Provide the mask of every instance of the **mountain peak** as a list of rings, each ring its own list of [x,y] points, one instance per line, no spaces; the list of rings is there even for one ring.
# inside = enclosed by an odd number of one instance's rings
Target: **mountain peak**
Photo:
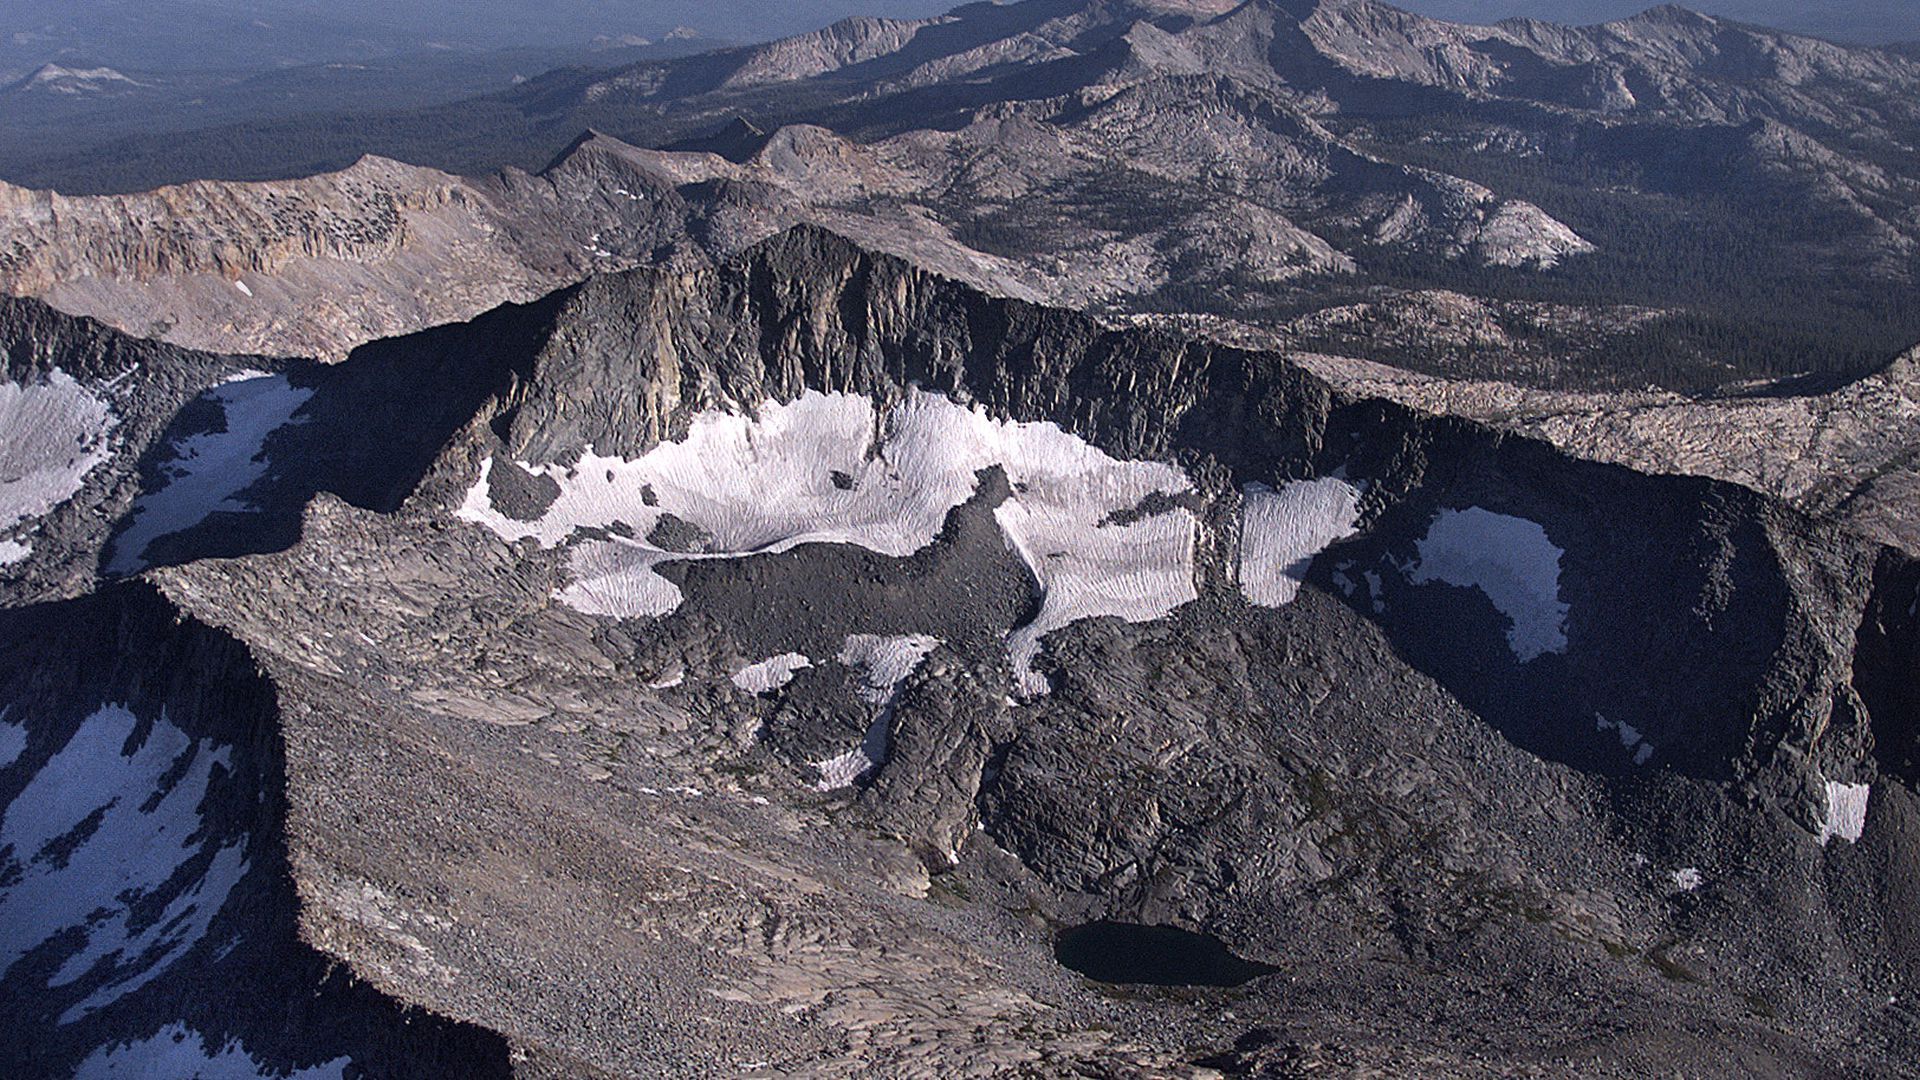
[[[80,68],[49,62],[7,88],[16,91],[39,91],[71,95],[96,94],[144,86],[144,84],[110,67]]]
[[[747,161],[769,141],[769,133],[742,116],[736,115],[720,127],[704,135],[695,136],[668,144],[663,149],[671,151],[701,152],[712,153],[738,164]]]
[[[582,151],[592,145],[604,141],[609,141],[610,137],[590,127],[584,129],[556,154],[540,172],[545,175],[559,168]]]
[[[1719,25],[1717,19],[1677,4],[1668,3],[1652,7],[1619,22],[1623,25],[1636,25],[1691,29],[1703,29]]]

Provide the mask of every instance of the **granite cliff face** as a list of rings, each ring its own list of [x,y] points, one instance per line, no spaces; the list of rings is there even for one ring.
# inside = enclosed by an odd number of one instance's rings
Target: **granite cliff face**
[[[128,332],[204,349],[337,359],[367,341],[475,316],[506,301],[528,301],[601,267],[621,267],[673,240],[680,227],[670,194],[647,188],[643,178],[602,176],[589,163],[537,177],[514,172],[477,181],[370,157],[341,172],[288,182],[241,184],[204,181],[137,195],[75,197],[1,186],[0,277],[14,295],[39,297],[64,310],[98,317]]]
[[[1282,356],[993,296],[818,231],[801,229],[710,268],[611,274],[469,323],[371,344],[341,362],[246,372],[244,361],[176,352],[173,416],[119,419],[117,441],[80,487],[104,512],[51,511],[31,522],[34,553],[4,569],[10,618],[66,626],[77,658],[100,625],[129,672],[175,669],[170,641],[259,674],[250,736],[269,802],[251,832],[283,844],[302,948],[346,962],[372,1016],[405,1003],[444,1018],[382,1036],[279,1047],[241,1021],[226,1029],[261,1064],[468,1062],[521,1075],[944,1075],[953,1072],[1284,1076],[1290,1071],[1638,1075],[1704,1059],[1763,1075],[1898,1075],[1920,1039],[1910,1012],[1915,721],[1902,685],[1920,576],[1909,557],[1747,487],[1584,461],[1541,441],[1356,389]],[[1055,963],[1056,930],[1101,919],[1199,930],[1274,973],[1220,990],[1105,990]],[[21,388],[52,387],[52,366],[101,399],[155,368],[148,346],[19,301],[8,373]],[[1,776],[9,799],[111,704],[189,727],[162,790],[214,749],[186,706],[79,665],[69,708],[6,713],[28,750]],[[86,1021],[131,1054],[182,1017],[155,984],[130,987]],[[156,894],[214,907],[218,844]],[[216,933],[184,944],[170,969],[232,979]],[[46,1016],[46,1061],[79,1061],[88,1041]],[[8,635],[11,679],[45,668],[26,635]],[[37,944],[47,971],[106,931]],[[117,985],[103,967],[72,993]]]

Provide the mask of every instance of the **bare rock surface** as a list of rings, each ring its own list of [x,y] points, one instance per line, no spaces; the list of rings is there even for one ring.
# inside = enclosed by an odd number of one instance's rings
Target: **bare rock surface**
[[[1920,1053],[1920,694],[1920,476],[1913,317],[1920,73],[1901,52],[1846,48],[1665,8],[1597,27],[1447,25],[1366,0],[1029,0],[911,21],[859,19],[785,41],[607,72],[555,72],[479,108],[542,158],[414,165],[375,155],[326,174],[77,196],[0,186],[0,415],[35,438],[0,437],[0,973],[1,1062],[20,1075],[501,1076],[1909,1076]],[[1186,932],[1233,977],[1176,979],[1130,926]],[[1090,924],[1139,945],[1090,969],[1063,945]],[[432,147],[478,139],[452,106]]]
[[[198,391],[241,362],[142,343],[23,302],[13,311],[83,384],[143,377],[160,349],[183,376],[173,416],[133,421],[91,485],[115,477],[106,518],[46,517],[49,548],[0,573],[14,623],[0,657],[26,750],[0,777],[8,803],[102,701],[127,700],[137,716],[246,718],[265,802],[247,827],[282,852],[290,955],[328,957],[350,973],[368,1035],[275,1047],[268,1018],[237,1012],[226,1029],[268,1064],[475,1075],[1355,1075],[1654,1075],[1704,1060],[1757,1075],[1905,1075],[1920,1037],[1910,1010],[1917,716],[1902,673],[1920,643],[1913,559],[1751,487],[1580,459],[1541,439],[1405,404],[1419,385],[1363,386],[1343,367],[1004,299],[804,229],[705,270],[605,275],[532,304],[275,373],[311,396],[259,444],[264,467],[220,520],[184,529],[135,581],[98,573],[130,507],[175,483],[165,446],[223,433]],[[512,460],[525,477],[497,490],[524,522],[621,462],[649,461],[725,414],[751,425],[809,394],[871,403],[882,423],[927,393],[983,423],[1046,426],[1056,468],[1107,470],[1148,462],[1185,480],[1031,551],[1007,546],[1047,491],[1018,458],[980,474],[923,547],[903,557],[839,539],[650,565],[684,595],[662,618],[589,615],[566,601],[579,548],[647,542],[618,528],[658,510],[658,488],[545,546],[459,511],[493,495],[481,462]],[[1075,618],[1041,637],[1027,694],[1012,639],[1046,607],[1031,567],[1096,546],[1121,570],[1143,556],[1106,541],[1184,521],[1192,598],[1156,616]],[[1233,988],[1096,984],[1055,962],[1058,931],[1099,919],[1188,928],[1273,971]],[[1357,491],[1354,527],[1305,561],[1289,602],[1259,607],[1238,578],[1248,524],[1246,490],[1333,479]],[[246,985],[217,933],[103,1009],[83,1032],[36,1013],[35,1067],[69,1068],[106,1040],[132,1051],[180,1016],[168,986]],[[823,791],[817,755],[878,722],[872,769]],[[735,673],[790,653],[789,680],[753,691]],[[248,709],[215,700],[184,658],[214,666]],[[854,505],[860,490],[823,475],[818,506]],[[82,946],[65,938],[36,945],[42,973]],[[767,467],[770,431],[741,463]],[[192,869],[159,898],[191,896]],[[70,994],[113,984],[103,968]]]
[[[0,191],[0,287],[138,333],[201,349],[337,359],[363,341],[470,318],[504,301],[524,302],[595,273],[651,264],[683,269],[730,256],[795,224],[817,224],[997,294],[1116,315],[1206,315],[1287,333],[1302,347],[1439,373],[1557,387],[1635,389],[1650,382],[1690,391],[1803,373],[1863,375],[1920,340],[1909,297],[1920,255],[1920,175],[1913,166],[1920,68],[1899,52],[1834,45],[1669,9],[1590,28],[1518,20],[1477,28],[1424,19],[1369,0],[1240,4],[1034,0],[1014,5],[973,4],[929,21],[856,20],[780,42],[604,71],[554,72],[500,98],[362,125],[336,119],[323,138],[366,127],[335,174],[263,160],[247,170],[265,183],[195,182],[141,194],[68,196],[10,187]],[[272,141],[218,131],[225,149],[301,142],[278,128]]]

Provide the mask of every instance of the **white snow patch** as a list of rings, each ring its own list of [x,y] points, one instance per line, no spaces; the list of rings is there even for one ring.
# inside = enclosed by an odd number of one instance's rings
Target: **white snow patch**
[[[1686,867],[1674,871],[1671,875],[1671,880],[1674,887],[1680,891],[1689,892],[1697,890],[1703,883],[1703,875],[1699,869],[1694,867]]]
[[[1329,477],[1285,484],[1278,490],[1256,483],[1245,485],[1240,551],[1240,581],[1242,590],[1252,604],[1269,607],[1285,605],[1296,597],[1314,557],[1336,541],[1352,535],[1359,518],[1359,489],[1342,479]]]
[[[247,297],[251,298],[254,294],[248,285],[242,280],[235,279],[233,283],[237,290]]]
[[[1418,544],[1418,559],[1409,576],[1413,584],[1437,582],[1480,589],[1510,622],[1507,636],[1515,657],[1524,663],[1546,653],[1563,653],[1568,645],[1563,626],[1569,609],[1558,597],[1561,548],[1552,544],[1543,528],[1535,522],[1474,507],[1463,510],[1442,509]]]
[[[1043,595],[1037,619],[1011,634],[1009,648],[1023,695],[1045,692],[1046,679],[1030,670],[1042,635],[1081,619],[1106,615],[1146,622],[1196,598],[1193,564],[1196,519],[1181,507],[1121,525],[1108,520],[1156,493],[1174,495],[1192,486],[1180,469],[1157,462],[1119,461],[1049,422],[1001,421],[936,394],[917,391],[884,413],[863,396],[809,392],[789,403],[766,402],[750,415],[710,411],[695,417],[686,440],[661,445],[632,461],[584,452],[575,466],[524,466],[559,483],[561,493],[538,521],[515,521],[493,509],[488,491],[491,460],[454,513],[511,540],[533,538],[548,548],[563,543],[578,529],[623,524],[643,539],[668,512],[708,533],[702,553],[673,552],[628,537],[580,542],[569,557],[571,582],[557,597],[588,614],[630,617],[665,615],[681,602],[679,588],[653,571],[666,561],[781,552],[806,542],[848,543],[891,556],[908,556],[934,540],[949,512],[975,492],[978,471],[999,464],[1014,490],[994,515],[1009,545],[1029,566]]]
[[[1158,619],[1196,598],[1194,555],[1197,521],[1190,511],[1176,507],[1122,525],[1108,522],[1114,513],[1138,508],[1151,494],[1171,495],[1189,490],[1191,481],[1178,468],[1155,462],[1117,460],[1050,423],[994,423],[978,413],[968,412],[980,441],[969,472],[992,463],[1003,466],[1015,492],[994,513],[1011,548],[1022,557],[1040,585],[1041,607],[1033,621],[1010,634],[1009,649],[1018,693],[1031,698],[1049,690],[1047,679],[1030,667],[1044,635],[1085,618],[1116,617],[1133,623]]]
[[[1853,784],[1828,781],[1826,785],[1826,815],[1818,835],[1818,841],[1823,846],[1835,837],[1851,842],[1857,842],[1863,834],[1870,795],[1870,784]]]
[[[683,684],[686,677],[684,669],[672,675],[663,677],[648,683],[648,688],[654,690],[663,690],[675,688]]]
[[[940,639],[927,635],[876,636],[863,634],[848,636],[837,659],[844,665],[864,670],[859,695],[880,708],[858,747],[836,757],[812,763],[821,775],[814,787],[822,792],[850,786],[884,762],[890,754],[890,725],[893,698],[900,684],[913,672],[928,653],[941,644]]]
[[[43,766],[0,816],[0,858],[12,883],[0,889],[0,973],[55,936],[78,932],[85,942],[50,977],[48,987],[64,986],[99,970],[108,977],[96,992],[61,1016],[68,1024],[148,983],[201,939],[248,866],[239,839],[222,842],[205,833],[201,810],[214,766],[227,766],[230,750],[190,738],[162,714],[132,751],[125,748],[141,725],[123,705],[106,705],[83,722],[68,743]]]
[[[741,669],[732,676],[732,682],[741,689],[754,694],[764,693],[786,685],[798,671],[812,666],[812,662],[802,654],[790,652],[768,658]]]
[[[934,636],[922,634],[887,636],[859,634],[847,638],[837,658],[842,665],[863,670],[863,684],[859,692],[866,701],[884,705],[890,700],[898,686],[941,641]]]
[[[115,421],[108,406],[65,372],[54,368],[40,384],[0,383],[0,533],[10,529],[20,522],[39,517],[77,493],[88,474],[106,458],[106,441]],[[26,545],[9,542],[0,562],[13,562],[25,557]]]
[[[13,540],[0,540],[0,566],[8,565],[25,560],[31,553],[32,549],[31,545]]]
[[[1655,752],[1655,748],[1649,743],[1645,741],[1637,727],[1624,721],[1616,723],[1597,713],[1595,717],[1597,730],[1604,731],[1612,730],[1616,732],[1623,748],[1633,752],[1633,763],[1637,766],[1644,766]]]
[[[684,596],[677,585],[653,571],[655,566],[678,559],[696,559],[710,556],[667,552],[644,542],[619,538],[606,541],[589,541],[578,544],[570,551],[568,565],[570,582],[555,595],[560,602],[586,614],[623,618],[665,615],[678,607]],[[482,483],[490,463],[483,463]]]
[[[256,1059],[237,1038],[217,1047],[209,1044],[207,1038],[185,1024],[177,1022],[166,1026],[147,1039],[102,1046],[80,1065],[74,1075],[75,1080],[109,1080],[115,1078],[195,1077],[199,1080],[247,1080],[283,1076],[290,1080],[333,1080],[344,1076],[351,1059],[344,1057],[305,1069],[282,1074]]]
[[[859,747],[832,758],[812,763],[820,775],[814,786],[817,791],[830,791],[851,786],[885,760],[890,751],[890,737],[887,725],[887,717],[885,713],[871,724]]]
[[[171,444],[172,459],[161,467],[165,485],[141,495],[134,505],[130,526],[115,540],[107,569],[116,574],[132,573],[144,567],[146,551],[155,539],[190,529],[217,511],[250,511],[254,506],[238,496],[265,475],[269,467],[262,450],[270,434],[293,421],[293,414],[312,396],[313,390],[292,387],[284,376],[245,372],[202,395],[220,405],[225,417],[225,431],[193,435]]]

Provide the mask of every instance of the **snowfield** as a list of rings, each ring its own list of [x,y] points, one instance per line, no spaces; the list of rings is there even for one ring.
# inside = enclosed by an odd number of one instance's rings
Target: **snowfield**
[[[10,708],[0,707],[0,768],[4,768],[14,763],[25,750],[28,738],[25,728],[5,722]],[[0,824],[4,824],[4,815],[0,815]]]
[[[209,391],[201,397],[221,406],[225,430],[194,435],[170,444],[171,458],[160,467],[165,480],[163,486],[142,494],[133,506],[130,525],[113,542],[107,570],[118,575],[137,572],[145,567],[147,548],[158,538],[191,529],[217,511],[250,511],[254,506],[238,496],[267,474],[268,463],[262,451],[269,435],[293,420],[294,414],[314,392],[290,386],[286,377],[247,372]]]
[[[939,638],[923,634],[889,636],[858,634],[847,638],[837,658],[841,664],[863,671],[863,681],[860,691],[861,697],[872,703],[884,705],[890,702],[900,682],[904,681],[930,652],[942,643]]]
[[[934,541],[949,512],[975,493],[981,469],[1003,467],[1014,492],[994,513],[1007,542],[1032,572],[1042,599],[1038,616],[1010,636],[1009,647],[1023,696],[1046,692],[1046,679],[1030,670],[1042,635],[1080,619],[1111,615],[1138,622],[1162,617],[1194,598],[1195,517],[1177,507],[1121,524],[1109,520],[1156,494],[1173,495],[1192,489],[1184,472],[1163,463],[1116,460],[1051,423],[1002,421],[933,393],[917,391],[885,412],[867,397],[809,392],[789,403],[767,402],[750,415],[711,411],[696,416],[684,441],[662,444],[636,460],[603,458],[588,449],[574,466],[522,466],[559,484],[559,495],[536,521],[518,521],[495,510],[490,495],[491,459],[455,513],[509,540],[532,538],[548,548],[568,543],[577,530],[623,526],[632,535],[577,541],[569,556],[570,581],[559,600],[585,613],[621,617],[658,616],[672,611],[683,600],[678,587],[653,571],[663,561],[779,552],[815,542],[854,544],[888,556],[907,556]],[[647,539],[668,514],[705,534],[699,551],[670,551]]]
[[[1817,840],[1823,847],[1837,837],[1851,843],[1859,840],[1863,834],[1870,795],[1870,785],[1828,781],[1825,786],[1826,794],[1826,813]]]
[[[0,535],[41,516],[79,492],[88,474],[106,459],[107,440],[116,422],[107,404],[57,367],[41,383],[0,382]],[[0,537],[0,565],[24,560],[32,549],[27,542]]]
[[[1241,589],[1251,604],[1279,608],[1295,599],[1314,557],[1333,543],[1354,534],[1359,517],[1359,489],[1341,479],[1331,477],[1285,484],[1278,490],[1254,482],[1243,488],[1244,504],[1239,565]]]
[[[82,1063],[74,1074],[76,1080],[110,1080],[116,1078],[194,1077],[198,1080],[249,1080],[283,1076],[288,1080],[336,1080],[343,1077],[350,1060],[345,1057],[287,1074],[271,1068],[255,1059],[241,1042],[235,1039],[217,1047],[210,1047],[206,1036],[176,1021],[146,1039],[103,1046]]]
[[[1524,663],[1546,653],[1564,653],[1567,647],[1564,624],[1570,607],[1559,600],[1560,560],[1565,551],[1551,543],[1544,529],[1535,522],[1474,507],[1463,510],[1443,509],[1435,517],[1424,537],[1417,542],[1418,560],[1407,576],[1416,585],[1437,582],[1480,589],[1511,624],[1506,634],[1515,658]]]
[[[1644,739],[1638,728],[1632,724],[1624,721],[1616,723],[1597,713],[1595,717],[1597,731],[1615,731],[1623,748],[1632,753],[1632,761],[1637,766],[1644,766],[1656,753],[1655,747]]]
[[[192,739],[161,715],[131,751],[124,749],[142,725],[123,705],[106,705],[92,715],[0,814],[0,946],[0,975],[31,952],[59,938],[80,942],[47,982],[54,989],[88,976],[105,976],[98,989],[59,1018],[69,1024],[149,983],[202,939],[247,868],[242,839],[220,840],[204,832],[202,808],[215,766],[228,766],[229,750]]]
[[[785,686],[799,670],[812,667],[811,660],[802,654],[789,652],[754,663],[734,673],[731,679],[735,686],[749,693],[760,694]]]

